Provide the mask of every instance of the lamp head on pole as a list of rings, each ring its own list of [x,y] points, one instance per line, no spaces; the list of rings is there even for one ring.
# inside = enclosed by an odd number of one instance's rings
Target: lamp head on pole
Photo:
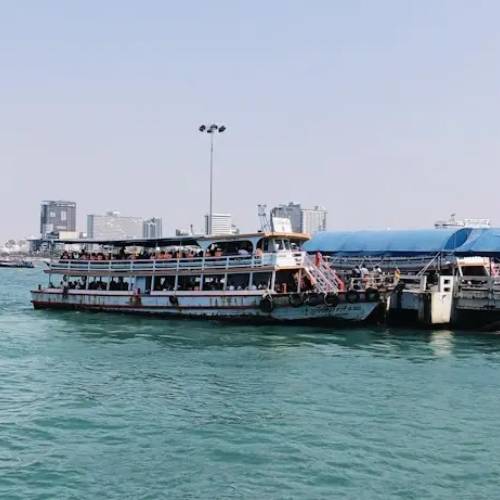
[[[203,133],[204,132],[209,133],[207,134],[212,134],[216,132],[221,133],[225,131],[227,126],[214,124],[208,125],[203,124],[199,126],[199,131]]]

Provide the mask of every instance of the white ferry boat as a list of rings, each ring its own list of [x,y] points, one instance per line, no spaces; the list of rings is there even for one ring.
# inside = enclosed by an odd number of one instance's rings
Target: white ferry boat
[[[32,304],[37,309],[63,309],[120,312],[181,317],[273,322],[297,322],[364,321],[374,316],[381,303],[378,290],[371,288],[348,289],[328,264],[319,256],[310,256],[300,248],[308,238],[306,234],[258,232],[244,235],[196,236],[143,240],[78,240],[57,242],[67,248],[56,258],[52,259],[45,271],[48,275],[49,284],[32,291]],[[71,244],[80,246],[79,252],[71,251]]]

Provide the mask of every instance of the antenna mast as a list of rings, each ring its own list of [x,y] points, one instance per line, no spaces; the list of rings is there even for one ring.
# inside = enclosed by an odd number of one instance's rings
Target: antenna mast
[[[258,214],[260,226],[260,230],[264,232],[272,231],[271,230],[271,226],[268,219],[267,214],[267,205],[263,204],[259,204],[258,207]]]

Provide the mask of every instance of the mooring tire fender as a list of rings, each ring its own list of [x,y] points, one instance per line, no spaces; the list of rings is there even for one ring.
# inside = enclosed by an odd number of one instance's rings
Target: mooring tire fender
[[[176,306],[178,306],[178,300],[177,296],[173,295],[170,295],[169,297],[169,301],[171,305]]]
[[[380,295],[378,290],[374,288],[367,288],[365,292],[365,300],[368,302],[378,302],[380,298]]]
[[[312,293],[308,295],[307,300],[307,304],[310,306],[317,306],[323,304],[324,304],[324,297],[322,294],[316,293]]]
[[[302,294],[298,293],[292,293],[294,294],[290,294],[288,300],[289,300],[289,304],[293,307],[299,307],[304,304],[304,298]]]
[[[270,313],[273,311],[274,307],[273,301],[271,296],[270,295],[266,295],[261,299],[259,303],[259,307],[261,311],[266,313]]]
[[[360,297],[358,292],[355,290],[349,290],[346,294],[346,301],[350,303],[355,303],[359,302]]]
[[[333,293],[330,293],[326,295],[324,299],[326,305],[333,307],[335,307],[337,306],[339,302],[339,298],[337,294]]]

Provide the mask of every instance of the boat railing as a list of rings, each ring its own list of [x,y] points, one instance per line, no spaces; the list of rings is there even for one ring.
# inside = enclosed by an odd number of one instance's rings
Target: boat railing
[[[173,271],[181,271],[198,270],[202,271],[213,270],[225,270],[233,268],[258,268],[278,265],[301,265],[303,261],[303,252],[280,251],[276,253],[267,253],[260,255],[238,255],[207,257],[193,257],[174,259],[166,259],[94,260],[64,259],[52,261],[49,265],[50,271],[108,272],[132,272],[145,271],[152,272],[168,270]]]

